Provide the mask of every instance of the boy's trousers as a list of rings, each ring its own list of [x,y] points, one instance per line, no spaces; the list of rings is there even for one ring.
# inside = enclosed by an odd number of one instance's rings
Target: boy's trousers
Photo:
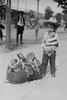
[[[45,75],[46,74],[46,70],[48,65],[48,60],[49,60],[51,72],[51,74],[55,74],[55,63],[56,51],[52,52],[50,57],[44,52],[46,51],[43,51],[42,64],[41,69],[41,73]]]

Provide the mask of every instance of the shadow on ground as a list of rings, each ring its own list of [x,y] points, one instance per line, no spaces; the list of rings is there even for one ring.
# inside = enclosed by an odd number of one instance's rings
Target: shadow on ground
[[[40,44],[42,43],[41,38],[38,40],[33,40],[25,39],[23,40],[25,44],[31,45],[35,45]]]
[[[11,48],[6,49],[6,41],[5,39],[0,47],[0,52],[8,52],[6,53],[10,52],[21,49],[29,47],[31,45],[40,45],[42,43],[42,39],[40,37],[39,40],[26,39],[23,39],[24,44],[20,45],[20,43],[17,47],[16,44],[15,39],[12,39],[11,42]]]

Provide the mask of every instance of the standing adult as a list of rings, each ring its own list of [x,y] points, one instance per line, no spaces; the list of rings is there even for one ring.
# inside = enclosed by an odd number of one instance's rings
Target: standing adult
[[[23,40],[23,35],[25,23],[24,13],[20,13],[18,17],[17,28],[16,41],[17,46],[18,44],[19,34],[20,36],[20,44],[24,44],[22,40]]]

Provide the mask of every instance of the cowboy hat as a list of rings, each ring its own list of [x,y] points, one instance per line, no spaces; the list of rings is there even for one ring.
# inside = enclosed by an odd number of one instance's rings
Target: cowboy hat
[[[55,18],[51,17],[48,21],[45,22],[45,25],[51,25],[55,28],[58,28],[60,25],[57,23]]]

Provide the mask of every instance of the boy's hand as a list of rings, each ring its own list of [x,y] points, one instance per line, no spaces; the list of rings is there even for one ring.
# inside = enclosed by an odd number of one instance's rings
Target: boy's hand
[[[58,43],[54,46],[59,47],[59,44]]]

